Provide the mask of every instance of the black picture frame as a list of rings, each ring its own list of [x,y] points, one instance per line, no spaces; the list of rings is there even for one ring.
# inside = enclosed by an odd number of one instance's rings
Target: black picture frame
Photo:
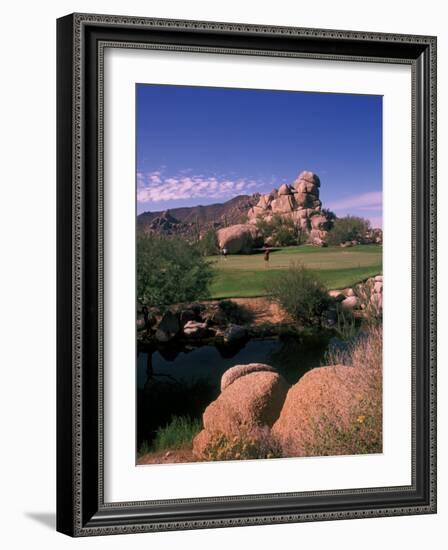
[[[57,530],[71,536],[85,536],[181,529],[188,529],[432,513],[436,512],[436,37],[175,20],[88,14],[72,14],[57,20],[57,328]],[[412,417],[412,485],[403,487],[238,496],[152,502],[104,503],[102,472],[103,324],[102,128],[102,54],[104,45],[112,42],[123,47],[155,46],[161,49],[232,53],[387,63],[404,63],[412,66],[412,119],[413,135],[412,176],[413,253],[412,262]]]

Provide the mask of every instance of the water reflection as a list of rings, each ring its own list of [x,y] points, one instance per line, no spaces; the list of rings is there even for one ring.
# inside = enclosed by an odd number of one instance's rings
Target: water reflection
[[[327,342],[308,343],[289,337],[284,339],[251,340],[235,349],[227,346],[219,348],[212,345],[176,348],[171,346],[154,350],[140,350],[137,359],[137,443],[139,447],[143,440],[151,440],[158,428],[168,423],[173,415],[200,417],[210,402],[217,398],[222,374],[228,369],[237,364],[244,364],[256,362],[268,364],[276,368],[290,384],[294,383],[309,369],[319,366],[326,349]]]

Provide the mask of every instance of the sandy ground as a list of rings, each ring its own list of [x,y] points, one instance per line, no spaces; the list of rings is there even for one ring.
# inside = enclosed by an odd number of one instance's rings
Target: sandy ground
[[[252,323],[254,325],[277,324],[282,324],[291,321],[286,312],[277,304],[266,298],[259,297],[257,298],[232,298],[231,300],[241,306],[248,308],[252,313],[254,317]]]
[[[184,463],[195,462],[197,461],[193,455],[192,450],[188,449],[183,449],[179,450],[174,450],[148,453],[138,458],[137,465],[154,464]]]

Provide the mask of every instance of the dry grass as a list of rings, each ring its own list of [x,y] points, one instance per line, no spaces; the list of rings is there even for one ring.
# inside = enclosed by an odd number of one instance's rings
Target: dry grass
[[[360,338],[345,352],[338,352],[330,353],[328,358],[330,363],[337,364],[343,364],[354,367],[352,371],[353,375],[341,380],[347,391],[352,397],[340,415],[323,414],[311,420],[313,427],[305,444],[306,456],[350,455],[382,452],[382,327],[373,325],[365,336]]]
[[[279,442],[272,435],[268,426],[260,427],[247,427],[241,425],[230,434],[226,434],[219,432],[212,434],[210,440],[203,450],[203,459],[211,461],[255,459],[263,459],[278,458],[284,456]]]

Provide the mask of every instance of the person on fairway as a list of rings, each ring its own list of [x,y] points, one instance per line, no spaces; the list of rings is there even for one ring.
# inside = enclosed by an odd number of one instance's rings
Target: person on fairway
[[[269,267],[269,266],[270,249],[266,248],[264,252],[264,257],[265,267]]]

